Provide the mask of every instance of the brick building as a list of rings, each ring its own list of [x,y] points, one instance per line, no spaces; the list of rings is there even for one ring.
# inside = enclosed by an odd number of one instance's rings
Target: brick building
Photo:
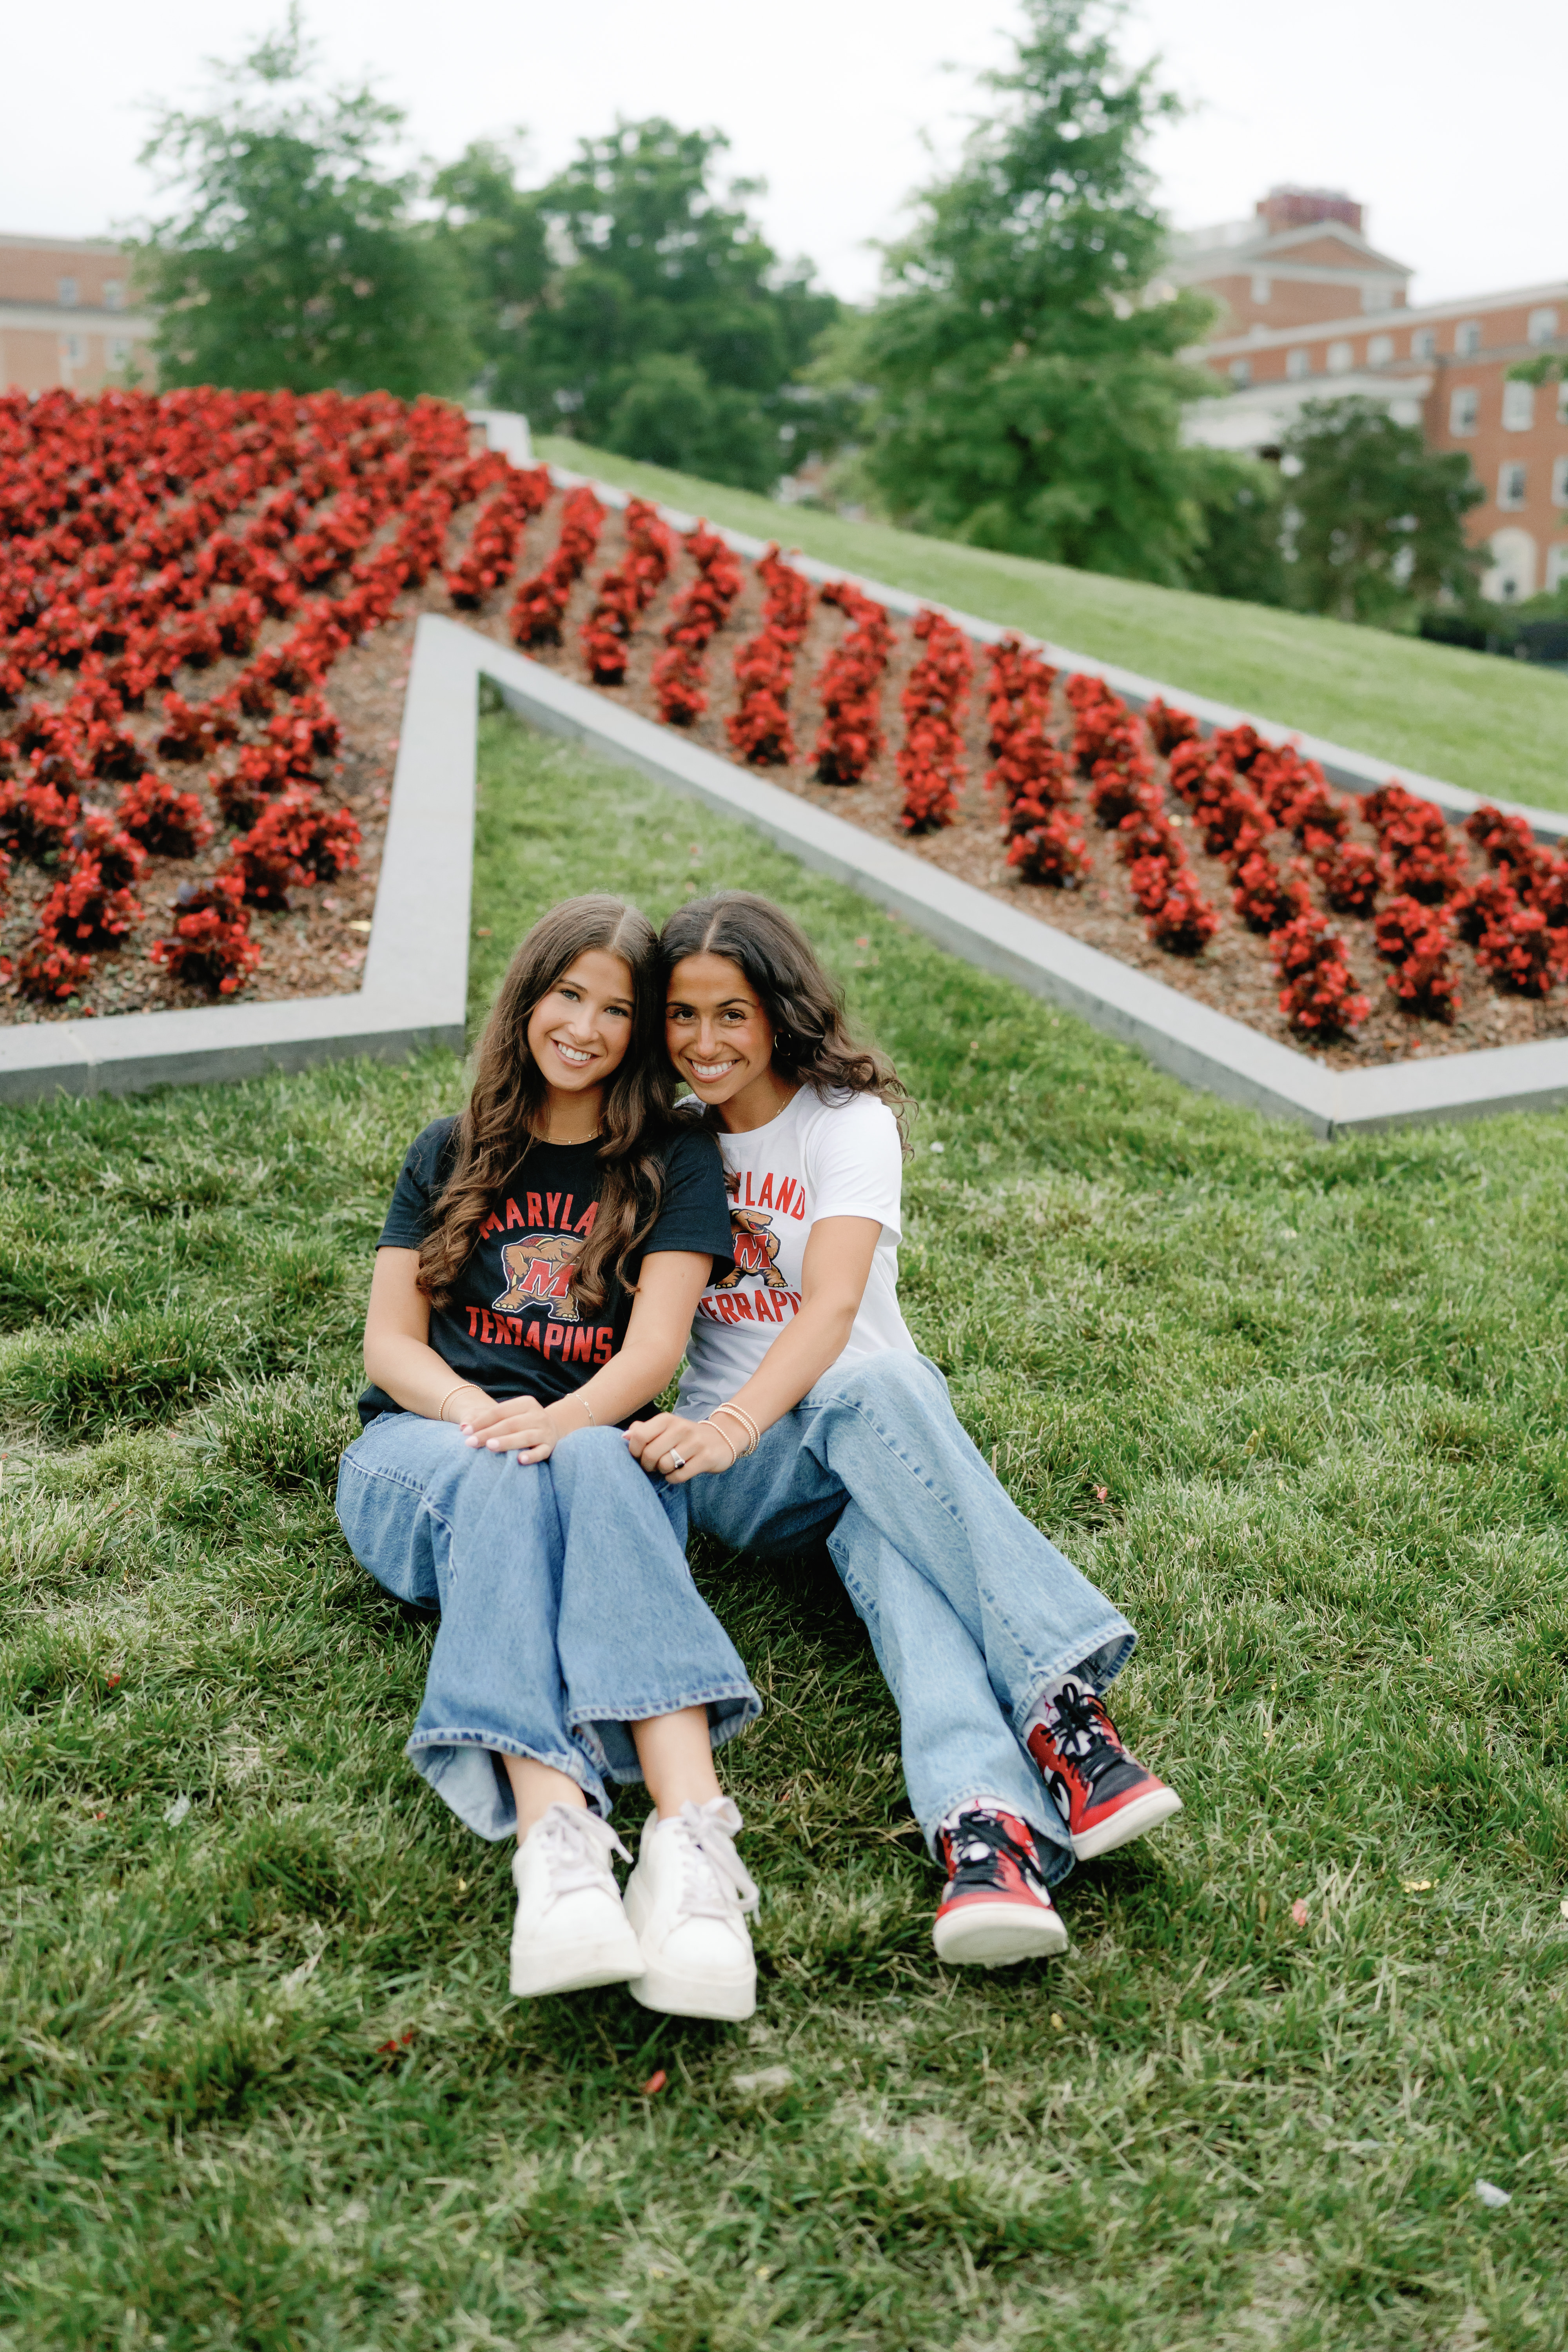
[[[1192,411],[1188,437],[1214,446],[1271,457],[1305,401],[1355,394],[1377,400],[1400,422],[1422,425],[1429,446],[1466,453],[1487,498],[1468,518],[1472,541],[1489,550],[1484,593],[1508,602],[1568,583],[1568,383],[1535,386],[1509,380],[1510,366],[1545,353],[1568,357],[1568,279],[1424,307],[1407,303],[1408,268],[1376,253],[1363,233],[1360,207],[1329,192],[1280,190],[1260,205],[1255,221],[1173,239],[1169,275],[1179,282],[1201,285],[1225,306],[1215,336],[1197,356],[1227,383],[1228,396]],[[1302,219],[1316,205],[1324,216]]]
[[[34,394],[56,384],[87,394],[132,376],[151,377],[151,320],[128,310],[129,273],[124,251],[110,242],[0,235],[0,390],[18,389]]]

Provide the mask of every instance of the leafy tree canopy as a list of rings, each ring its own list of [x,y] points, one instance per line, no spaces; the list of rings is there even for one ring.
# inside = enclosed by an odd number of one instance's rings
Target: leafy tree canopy
[[[1108,572],[1176,582],[1204,537],[1190,464],[1178,438],[1182,404],[1213,386],[1177,356],[1202,335],[1213,309],[1202,296],[1158,291],[1157,270],[1165,235],[1142,152],[1152,125],[1175,109],[1147,68],[1126,70],[1114,51],[1117,11],[1104,0],[1028,0],[1015,65],[986,79],[1001,104],[973,133],[958,171],[925,190],[915,230],[886,255],[886,292],[872,312],[837,337],[827,363],[841,378],[861,377],[876,393],[868,468],[896,516],[919,529]]]
[[[1465,602],[1472,598],[1484,556],[1467,543],[1463,519],[1484,497],[1464,453],[1436,453],[1426,447],[1419,427],[1396,424],[1374,400],[1354,396],[1306,403],[1281,447],[1290,490],[1294,602],[1342,619],[1387,625],[1400,619],[1415,603],[1447,594]]]
[[[173,206],[137,246],[138,278],[160,315],[155,351],[164,383],[216,383],[247,387],[459,393],[470,378],[477,358],[467,331],[463,287],[450,248],[413,218],[417,177],[390,169],[385,160],[404,117],[364,87],[317,97],[309,84],[312,58],[292,10],[285,26],[234,66],[217,66],[213,107],[202,113],[161,109],[142,159],[160,172]]]
[[[802,445],[832,420],[828,403],[795,382],[816,338],[839,312],[837,299],[812,287],[807,268],[783,268],[744,207],[757,183],[714,184],[726,141],[714,131],[683,131],[658,117],[583,142],[572,165],[535,193],[517,187],[515,161],[494,148],[475,148],[435,183],[484,307],[489,396],[583,438],[635,457],[758,488],[769,488]]]

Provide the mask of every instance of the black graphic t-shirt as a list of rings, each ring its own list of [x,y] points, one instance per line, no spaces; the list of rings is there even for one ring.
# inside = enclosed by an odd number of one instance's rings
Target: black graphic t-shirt
[[[473,1381],[498,1401],[526,1393],[549,1405],[586,1382],[624,1345],[633,1297],[612,1274],[602,1308],[580,1307],[568,1288],[574,1261],[594,1228],[603,1174],[596,1145],[533,1142],[492,1207],[447,1307],[430,1311],[429,1344],[460,1379]],[[711,1134],[691,1128],[673,1136],[662,1157],[664,1181],[659,1212],[647,1238],[626,1268],[635,1283],[643,1257],[673,1250],[711,1255],[715,1276],[730,1266],[731,1218],[719,1150]],[[409,1149],[377,1246],[417,1249],[429,1228],[431,1209],[451,1170],[458,1120],[451,1117],[426,1126]],[[362,1424],[403,1407],[374,1383],[358,1400]]]

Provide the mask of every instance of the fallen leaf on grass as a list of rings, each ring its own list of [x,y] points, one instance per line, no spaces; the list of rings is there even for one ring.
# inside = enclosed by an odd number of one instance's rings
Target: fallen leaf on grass
[[[1478,2179],[1474,2185],[1474,2195],[1484,2206],[1491,2210],[1500,2210],[1511,2203],[1511,2194],[1497,2185],[1484,2179]]]
[[[1304,1927],[1309,1921],[1309,1906],[1304,1899],[1297,1898],[1291,1905],[1291,1916],[1297,1927]]]
[[[666,2084],[668,2077],[665,2070],[658,2069],[647,2081],[642,2087],[642,2096],[652,2096],[662,2091]]]
[[[163,1817],[166,1825],[175,1829],[184,1821],[191,1810],[191,1799],[186,1795],[181,1794],[165,1810]]]
[[[1402,1879],[1401,1884],[1402,1889],[1407,1893],[1431,1891],[1436,1883],[1430,1879]]]
[[[1096,1499],[1101,1502],[1109,1500],[1109,1487],[1102,1486],[1098,1486],[1095,1489]]]

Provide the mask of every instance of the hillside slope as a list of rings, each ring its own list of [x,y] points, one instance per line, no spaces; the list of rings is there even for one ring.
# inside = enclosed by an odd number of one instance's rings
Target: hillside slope
[[[564,439],[542,436],[536,446],[543,457],[897,585],[1265,717],[1414,767],[1474,792],[1568,809],[1568,679],[1550,671],[1340,623],[1087,572],[830,516],[609,455]]]

